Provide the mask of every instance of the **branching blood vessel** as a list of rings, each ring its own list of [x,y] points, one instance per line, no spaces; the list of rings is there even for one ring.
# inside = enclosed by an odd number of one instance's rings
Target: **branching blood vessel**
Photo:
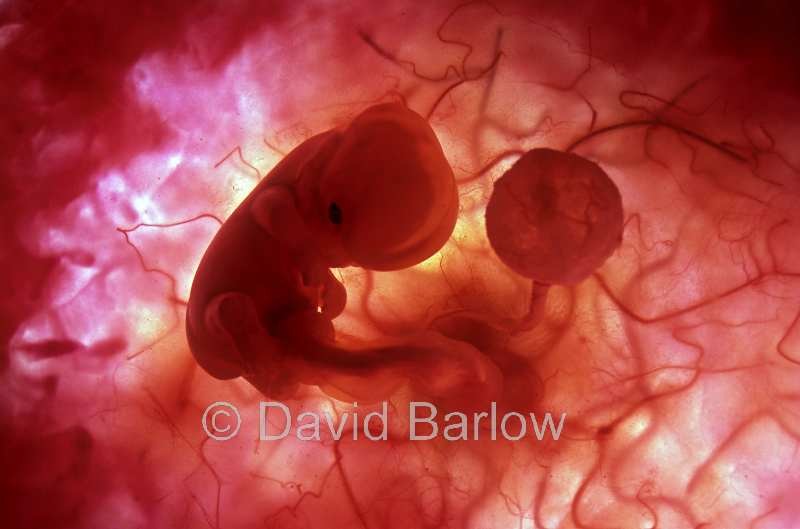
[[[143,528],[524,528],[796,529],[800,526],[798,445],[800,441],[800,150],[800,36],[794,2],[544,2],[515,0],[451,2],[124,0],[7,0],[0,3],[0,424],[0,526],[12,529]],[[478,440],[409,442],[403,414],[412,400],[435,404],[442,422],[449,412],[477,416],[495,401],[498,416],[567,414],[559,440],[510,442],[481,431]],[[315,442],[257,442],[253,417],[263,399],[282,401],[297,418],[304,412],[365,415],[387,401],[388,441],[364,443],[350,431]],[[238,408],[244,421],[237,438],[219,443],[205,434],[200,420],[208,404],[223,400]]]

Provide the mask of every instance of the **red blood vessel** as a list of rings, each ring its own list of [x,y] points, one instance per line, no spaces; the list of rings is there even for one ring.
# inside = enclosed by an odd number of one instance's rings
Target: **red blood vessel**
[[[0,230],[0,528],[137,528],[645,528],[796,529],[800,526],[798,444],[800,437],[800,285],[799,216],[800,24],[794,3],[694,2],[279,2],[10,0],[0,3],[0,189],[4,217]],[[288,418],[287,436],[266,441],[261,431],[282,431]],[[387,410],[386,432],[367,416]],[[320,436],[302,439],[316,416]]]

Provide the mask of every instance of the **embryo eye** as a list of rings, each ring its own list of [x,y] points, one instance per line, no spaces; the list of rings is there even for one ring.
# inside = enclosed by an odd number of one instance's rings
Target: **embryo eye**
[[[328,216],[331,222],[337,225],[341,224],[342,220],[342,213],[340,207],[334,201],[329,205],[328,212]]]

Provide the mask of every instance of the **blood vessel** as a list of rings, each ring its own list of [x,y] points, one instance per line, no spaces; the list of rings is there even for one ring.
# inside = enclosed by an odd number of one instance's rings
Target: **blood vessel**
[[[0,1],[0,200],[4,216],[0,231],[0,510],[3,529],[325,527],[384,529],[521,527],[798,528],[800,413],[800,149],[800,45],[795,2],[626,2],[501,2],[129,1]],[[560,439],[492,440],[488,417],[477,440],[412,442],[404,429],[410,401],[435,404],[442,434],[449,411],[473,416],[490,408],[495,401],[498,415],[567,414]],[[365,417],[384,403],[388,409],[388,442],[372,442],[346,424],[341,436],[259,442],[255,418],[259,399],[284,403],[296,418],[303,412]],[[204,409],[223,400],[242,412],[238,437],[218,443],[202,423]]]

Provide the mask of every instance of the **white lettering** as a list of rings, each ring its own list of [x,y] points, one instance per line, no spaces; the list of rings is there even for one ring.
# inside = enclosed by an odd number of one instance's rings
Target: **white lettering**
[[[566,413],[562,413],[557,429],[556,428],[552,418],[551,413],[547,412],[540,428],[534,413],[530,413],[530,415],[534,430],[537,440],[542,441],[545,434],[545,428],[549,425],[553,440],[559,440],[566,416]]]
[[[343,432],[345,423],[347,422],[347,418],[348,414],[345,412],[343,415],[342,420],[339,421],[337,429],[333,427],[333,418],[328,411],[324,411],[323,414],[325,418],[326,423],[332,436],[334,440],[340,440]]]
[[[413,441],[422,440],[432,440],[438,433],[438,425],[433,420],[437,414],[436,408],[433,404],[425,402],[416,402],[412,401],[409,406],[410,420],[410,435],[409,439]],[[416,432],[416,424],[419,422],[425,422],[431,425],[432,429],[432,433],[427,436],[418,436]],[[426,407],[431,411],[431,415],[427,418],[419,419],[416,416],[416,409],[419,407]]]
[[[481,419],[488,417],[489,414],[486,412],[482,412],[478,413],[474,413],[473,418],[474,440],[478,440],[479,438],[480,427],[479,427]]]
[[[447,414],[446,414],[444,418],[446,422],[449,422],[452,417],[458,417],[459,421],[456,423],[447,425],[444,429],[444,438],[449,441],[462,440],[468,440],[467,422],[468,420],[466,414],[459,412],[452,412]],[[455,435],[450,433],[455,430],[460,430],[460,433]]]
[[[501,421],[501,430],[504,437],[508,440],[517,441],[524,437],[526,433],[526,421],[525,417],[521,414],[516,412],[510,412],[506,414],[505,413]],[[510,435],[507,430],[507,424],[508,420],[513,417],[518,419],[520,423],[520,433],[517,435]]]
[[[267,441],[283,439],[288,435],[291,427],[291,416],[289,408],[284,404],[277,402],[260,402],[259,417],[259,439],[262,441]],[[280,434],[274,435],[267,433],[267,408],[278,408],[283,412],[285,419],[285,425],[284,429]]]
[[[297,416],[297,423],[298,425],[296,433],[298,440],[305,441],[313,440],[318,441],[320,440],[320,419],[317,414],[310,412],[304,412]],[[305,424],[301,424],[307,416],[312,420]],[[307,430],[311,430],[311,435],[303,434]]]
[[[387,426],[388,414],[388,404],[385,400],[382,404],[382,410],[379,412],[377,411],[367,414],[364,419],[364,433],[367,438],[373,441],[384,440],[384,441],[388,439],[388,430]],[[377,418],[379,420],[382,427],[380,434],[374,436],[370,428],[370,423],[373,417]]]

